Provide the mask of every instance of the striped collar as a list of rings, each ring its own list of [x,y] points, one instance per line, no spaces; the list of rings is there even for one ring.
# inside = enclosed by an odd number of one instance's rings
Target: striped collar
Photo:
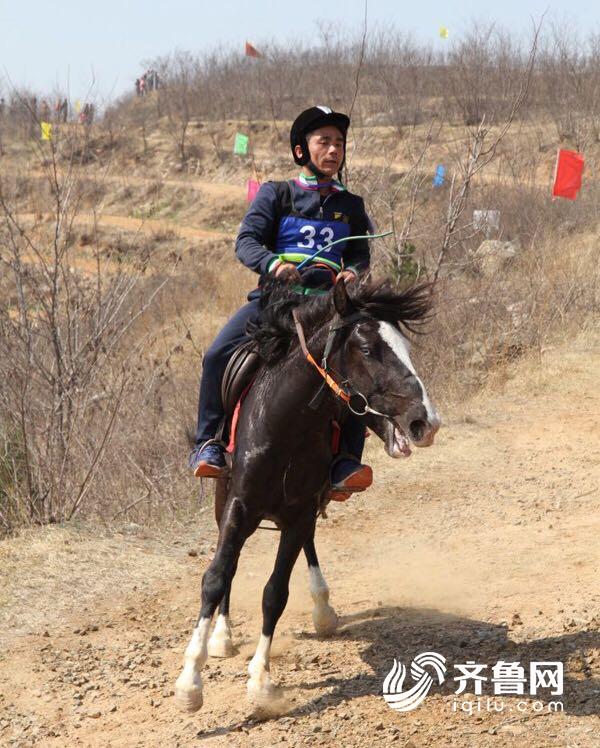
[[[302,171],[299,175],[298,179],[295,180],[298,185],[304,189],[316,191],[323,188],[329,188],[334,192],[340,192],[346,189],[341,182],[333,178],[328,182],[319,184],[317,177],[310,175],[305,175]]]

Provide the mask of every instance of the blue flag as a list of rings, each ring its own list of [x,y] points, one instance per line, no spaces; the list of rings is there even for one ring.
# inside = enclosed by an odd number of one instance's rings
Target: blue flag
[[[435,174],[433,180],[433,187],[439,187],[443,185],[445,180],[445,176],[446,170],[444,166],[440,164],[436,168]]]

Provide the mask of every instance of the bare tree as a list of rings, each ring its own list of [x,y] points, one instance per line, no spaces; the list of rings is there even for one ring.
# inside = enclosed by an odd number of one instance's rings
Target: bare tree
[[[75,222],[80,208],[81,192],[75,157],[65,158],[64,144],[54,139],[38,145],[39,165],[48,188],[47,212],[40,221],[15,209],[7,180],[0,180],[0,430],[5,447],[0,468],[0,526],[7,530],[27,517],[30,521],[45,522],[71,518],[80,510],[97,475],[135,371],[136,347],[127,342],[127,336],[165,282],[159,284],[147,298],[136,301],[136,290],[145,268],[145,260],[126,268],[105,258],[95,240],[91,244],[91,254],[82,267],[75,255]]]

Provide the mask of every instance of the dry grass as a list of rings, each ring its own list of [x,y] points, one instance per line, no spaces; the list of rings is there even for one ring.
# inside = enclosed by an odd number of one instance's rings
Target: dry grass
[[[235,260],[232,239],[213,238],[196,227],[210,227],[233,235],[246,206],[243,187],[250,165],[244,160],[220,153],[230,151],[234,133],[245,123],[231,120],[217,127],[195,127],[192,138],[201,146],[203,170],[199,177],[169,175],[172,143],[162,122],[147,135],[143,167],[136,160],[143,145],[139,132],[132,130],[125,147],[110,150],[110,169],[101,161],[78,166],[77,174],[83,181],[81,209],[73,234],[73,272],[93,274],[93,257],[102,256],[104,272],[127,273],[143,264],[145,271],[132,302],[141,304],[170,272],[169,285],[136,323],[119,354],[125,356],[132,346],[144,342],[99,471],[80,514],[91,521],[134,521],[149,527],[160,527],[195,506],[195,489],[186,472],[187,430],[193,426],[202,354],[225,321],[243,302],[258,278]],[[446,411],[492,381],[503,381],[515,360],[567,338],[599,309],[595,214],[596,186],[589,182],[577,203],[551,203],[546,187],[555,144],[549,122],[522,124],[509,134],[494,165],[474,183],[461,226],[438,283],[435,318],[428,334],[417,343],[415,356],[431,391]],[[410,191],[402,181],[426,143],[427,125],[421,125],[399,136],[394,126],[358,127],[352,131],[350,149],[350,187],[365,195],[369,211],[381,229],[402,224],[410,202]],[[436,162],[458,165],[470,136],[461,125],[444,124],[415,173],[422,181],[410,241],[426,274],[437,252],[448,199],[447,189],[431,190],[431,174]],[[472,255],[483,237],[472,230],[471,210],[484,207],[502,210],[501,239],[518,239],[522,249],[516,258],[491,278],[482,273]],[[287,128],[286,122],[253,122],[254,157],[262,179],[292,176],[286,144],[276,133]],[[52,194],[43,176],[21,181],[15,177],[4,184],[20,210],[47,215]],[[374,241],[372,250],[375,273],[388,276],[395,246]],[[31,156],[9,148],[8,172],[23,173],[36,162]],[[176,213],[170,220],[132,219],[143,204],[159,206],[152,215]],[[111,403],[98,401],[98,414],[103,417]]]

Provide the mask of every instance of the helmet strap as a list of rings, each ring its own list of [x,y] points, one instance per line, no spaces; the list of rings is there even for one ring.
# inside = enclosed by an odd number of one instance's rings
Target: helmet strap
[[[322,172],[310,159],[306,164],[306,166],[313,174],[318,179],[330,179],[330,177]]]

